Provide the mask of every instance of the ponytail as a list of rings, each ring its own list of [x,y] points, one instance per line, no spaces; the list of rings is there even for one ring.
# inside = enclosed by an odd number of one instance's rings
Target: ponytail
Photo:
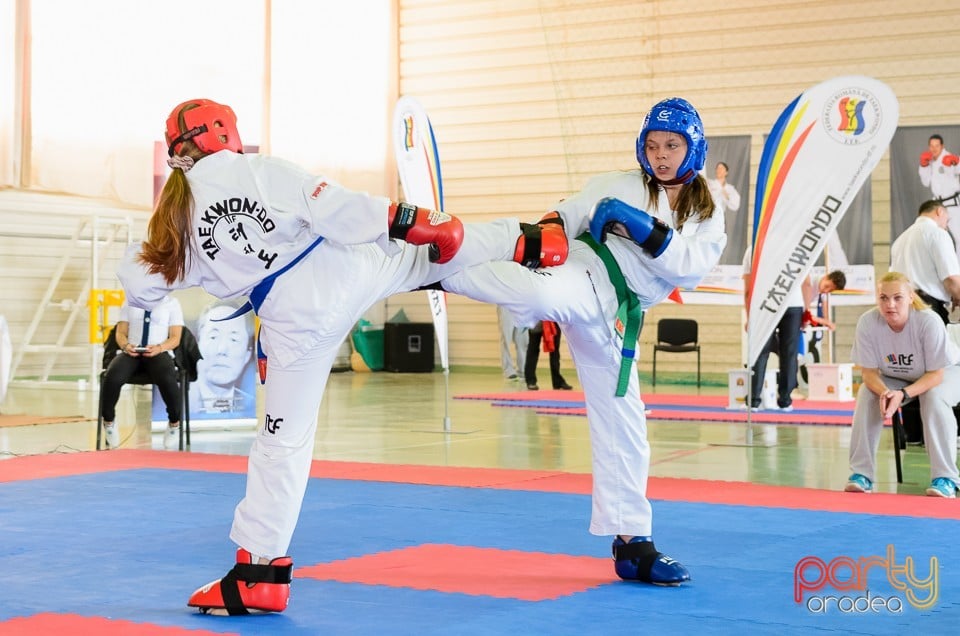
[[[187,267],[188,249],[192,225],[191,221],[193,202],[189,184],[181,169],[174,169],[164,186],[157,202],[154,212],[149,221],[146,240],[142,245],[140,261],[147,266],[147,271],[151,274],[160,274],[168,284],[172,285],[185,277]]]

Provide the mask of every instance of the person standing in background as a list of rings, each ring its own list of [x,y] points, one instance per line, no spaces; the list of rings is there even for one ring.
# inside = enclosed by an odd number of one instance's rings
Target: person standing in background
[[[524,373],[529,342],[529,329],[517,325],[510,312],[497,305],[497,314],[500,333],[500,345],[501,361],[504,377],[509,380],[516,380]]]
[[[729,173],[729,168],[727,164],[721,161],[716,164],[715,171],[715,179],[707,179],[708,186],[715,201],[722,206],[725,211],[736,212],[739,208],[741,204],[741,197],[733,185],[727,182],[727,177]]]
[[[911,282],[917,295],[938,314],[945,324],[949,323],[949,305],[960,304],[960,263],[947,229],[949,218],[948,210],[937,200],[928,200],[921,204],[916,220],[891,245],[891,271],[902,272]]]
[[[948,215],[947,228],[953,239],[955,253],[960,257],[960,199],[960,157],[945,150],[943,137],[937,133],[929,137],[927,150],[920,154],[918,173],[923,185],[930,188],[931,193],[943,204]],[[911,279],[915,285],[916,280]]]
[[[806,305],[803,288],[811,283],[808,276],[800,285],[796,285],[786,296],[783,302],[786,308],[769,339],[760,352],[752,370],[749,407],[753,410],[762,410],[762,391],[769,355],[772,351],[777,353],[779,362],[779,372],[777,378],[777,403],[780,410],[787,412],[792,411],[792,392],[798,386],[799,354],[802,323]],[[744,290],[750,289],[752,258],[752,249],[748,249],[744,257]],[[749,306],[745,295],[745,305],[749,324]]]
[[[559,326],[554,321],[540,321],[535,327],[529,330],[529,345],[526,356],[525,373],[525,378],[528,390],[540,390],[537,382],[536,371],[538,363],[541,341],[543,342],[543,350],[549,354],[549,361],[553,390],[572,390],[572,386],[568,384],[561,374],[560,369],[560,352],[561,332]]]

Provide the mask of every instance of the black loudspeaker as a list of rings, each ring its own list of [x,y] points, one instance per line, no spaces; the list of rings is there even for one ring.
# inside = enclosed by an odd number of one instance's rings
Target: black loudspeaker
[[[393,372],[432,372],[434,368],[434,328],[432,323],[413,323],[409,322],[397,323],[386,322],[384,326],[384,369]]]

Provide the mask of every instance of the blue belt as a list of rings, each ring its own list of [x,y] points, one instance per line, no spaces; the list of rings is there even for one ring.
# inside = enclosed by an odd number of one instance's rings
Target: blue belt
[[[252,310],[257,316],[262,305],[278,277],[288,271],[302,260],[324,240],[323,236],[319,237],[293,260],[277,271],[266,277],[252,289],[247,302],[230,315],[224,318],[213,320],[218,322],[231,320],[244,315]],[[258,368],[261,384],[265,382],[267,366],[267,357],[261,346],[259,328],[256,336],[257,345]]]

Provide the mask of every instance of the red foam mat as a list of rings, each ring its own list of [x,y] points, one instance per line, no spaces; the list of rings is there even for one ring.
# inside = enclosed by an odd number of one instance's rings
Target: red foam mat
[[[30,616],[13,618],[2,622],[3,636],[39,636],[56,634],[71,635],[124,636],[135,634],[139,636],[227,636],[238,632],[211,631],[199,629],[189,629],[176,626],[164,626],[145,623],[138,623],[126,620],[84,616],[73,614],[40,613]]]
[[[372,585],[383,585],[444,592],[518,599],[528,601],[543,601],[570,595],[611,582],[610,558],[602,558],[441,544],[424,544],[395,550],[380,552],[337,561],[298,568],[297,577]]]
[[[650,499],[793,509],[949,519],[960,519],[960,506],[953,500],[913,495],[878,493],[866,495],[841,492],[750,483],[651,477],[647,486]],[[319,478],[447,486],[474,487],[587,495],[591,492],[592,482],[590,474],[509,469],[380,464],[357,462],[339,462],[314,460],[310,477]],[[81,474],[150,468],[242,473],[246,470],[246,458],[241,456],[143,450],[118,450],[26,456],[0,461],[0,482],[59,477]]]

